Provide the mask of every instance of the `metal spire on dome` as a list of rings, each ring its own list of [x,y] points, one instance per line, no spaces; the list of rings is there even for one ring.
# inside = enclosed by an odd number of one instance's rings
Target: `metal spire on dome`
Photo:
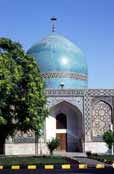
[[[53,17],[50,19],[52,23],[52,32],[55,32],[56,30],[56,24],[57,18],[55,17]]]

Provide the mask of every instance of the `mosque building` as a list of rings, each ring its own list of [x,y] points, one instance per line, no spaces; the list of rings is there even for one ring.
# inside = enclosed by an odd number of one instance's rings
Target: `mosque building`
[[[49,116],[46,118],[44,126],[44,131],[39,143],[38,146],[39,153],[46,154],[48,153],[46,142],[51,139],[57,137],[60,143],[57,152],[82,152],[91,151],[94,153],[107,153],[108,149],[105,143],[102,138],[103,133],[111,128],[113,131],[114,119],[114,89],[88,89],[88,68],[85,57],[82,51],[73,43],[66,38],[60,35],[56,34],[55,29],[55,25],[53,23],[52,28],[52,33],[34,45],[28,50],[28,54],[34,56],[40,68],[41,74],[44,79],[46,87],[45,91],[47,98],[47,106],[49,110]],[[22,132],[18,132],[14,138],[10,138],[6,141],[5,148],[5,153],[9,155],[16,154],[35,154],[35,136],[33,132],[29,132],[26,134],[22,134]],[[55,22],[56,18],[52,18],[52,21]]]

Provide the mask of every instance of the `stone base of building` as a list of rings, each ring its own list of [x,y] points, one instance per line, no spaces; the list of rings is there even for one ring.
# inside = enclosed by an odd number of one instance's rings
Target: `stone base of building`
[[[35,145],[35,143],[20,143],[18,144],[5,144],[5,155],[38,155],[36,154],[40,155],[45,154],[49,154],[49,152],[47,148],[46,143],[41,143],[43,144],[38,143],[38,145]]]
[[[49,154],[49,151],[48,151],[46,143],[38,143],[38,147],[37,144],[35,147],[35,143],[21,143],[17,144],[5,144],[5,155],[36,155],[36,154],[40,155],[44,155]],[[85,144],[85,152],[90,151],[93,153],[106,153],[104,154],[108,153],[108,149],[105,143],[103,142],[88,142],[86,143]]]
[[[106,145],[106,143],[102,142],[89,142],[85,143],[85,152],[90,151],[93,153],[106,153],[104,154],[108,153],[108,149]]]
[[[35,145],[35,143],[18,143],[16,144],[5,144],[5,155],[37,155],[35,154],[42,155],[49,154],[49,153],[46,143],[38,143],[38,145]],[[93,153],[106,153],[104,154],[108,153],[108,149],[105,143],[103,142],[88,142],[86,143],[85,144],[85,152],[90,151]]]

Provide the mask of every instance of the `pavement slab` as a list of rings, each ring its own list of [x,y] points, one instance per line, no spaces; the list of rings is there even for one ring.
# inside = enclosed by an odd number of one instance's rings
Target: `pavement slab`
[[[107,167],[112,165],[108,164],[92,159],[91,159],[84,157],[73,157],[71,158],[78,161],[78,162],[86,164],[90,166],[91,167],[95,167],[97,163],[98,164],[105,164],[106,167],[107,165]]]

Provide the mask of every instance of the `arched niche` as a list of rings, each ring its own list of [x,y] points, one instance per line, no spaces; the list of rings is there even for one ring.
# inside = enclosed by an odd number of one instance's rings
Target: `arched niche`
[[[92,134],[93,138],[97,141],[102,140],[102,136],[104,132],[110,129],[112,124],[112,108],[110,104],[105,101],[101,100],[100,100],[96,102],[95,102],[92,109]]]

